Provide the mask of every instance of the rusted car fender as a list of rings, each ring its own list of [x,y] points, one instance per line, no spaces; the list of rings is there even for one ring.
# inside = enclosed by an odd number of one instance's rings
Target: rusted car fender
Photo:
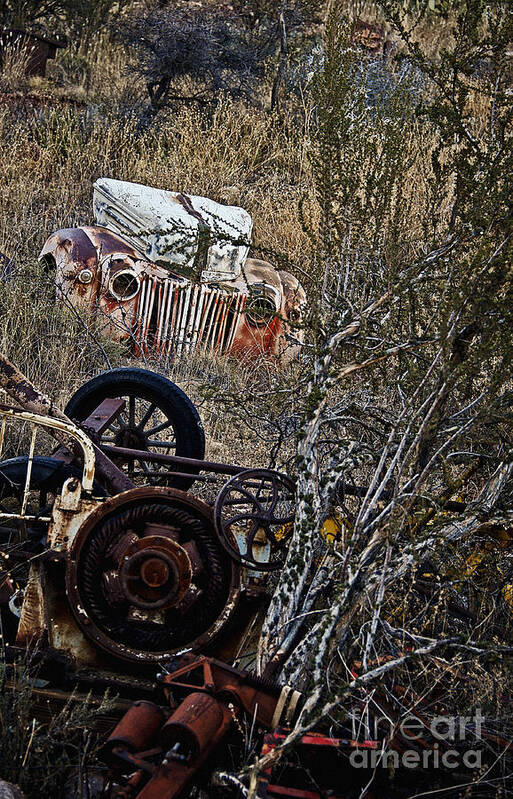
[[[114,255],[120,254],[118,266],[132,267],[133,263],[140,260],[144,261],[143,257],[119,237],[105,228],[91,227],[81,227],[55,231],[46,241],[38,257],[48,268],[55,270],[55,278],[58,295],[71,299],[75,305],[90,307],[98,298],[102,284],[101,263]]]
[[[54,271],[57,297],[58,301],[69,304],[83,312],[94,314],[103,333],[117,341],[121,341],[130,338],[131,321],[141,278],[148,268],[161,276],[171,274],[166,270],[161,269],[146,261],[142,255],[115,234],[105,228],[95,227],[82,227],[58,230],[47,239],[39,255],[39,260],[45,263],[48,269]],[[122,290],[117,297],[111,293],[110,288],[116,279]],[[173,275],[175,279],[180,280],[179,275]]]
[[[300,324],[306,301],[306,295],[300,283],[291,273],[276,270],[270,263],[257,259],[248,258],[243,268],[243,274],[248,290],[248,298],[245,309],[231,348],[232,353],[242,357],[264,354],[274,354],[286,361],[297,356],[303,339],[303,333]],[[255,311],[255,305],[260,307],[260,313]]]

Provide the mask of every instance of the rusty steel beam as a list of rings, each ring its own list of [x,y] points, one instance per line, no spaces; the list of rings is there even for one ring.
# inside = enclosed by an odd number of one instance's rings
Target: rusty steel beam
[[[33,413],[43,416],[52,416],[66,422],[70,423],[70,420],[56,407],[51,399],[41,392],[2,354],[0,354],[0,387],[10,396],[17,401],[24,410]]]
[[[51,416],[73,426],[73,423],[54,403],[50,398],[36,388],[4,355],[0,353],[0,387],[16,401],[26,411],[43,416]],[[96,463],[96,474],[107,484],[111,491],[118,493],[134,488],[134,483],[94,444]],[[67,435],[55,429],[52,434],[58,442],[65,446],[69,446],[69,439]]]
[[[108,398],[101,403],[80,425],[80,428],[89,435],[94,434],[101,435],[105,430],[124,408],[126,404],[124,400],[120,399]],[[62,461],[69,464],[73,462],[75,456],[66,447],[62,446],[52,453],[52,458]]]
[[[214,658],[198,656],[187,653],[180,658],[181,666],[173,671],[157,675],[157,679],[164,689],[169,698],[191,691],[202,691],[229,698],[251,718],[255,719],[265,727],[272,729],[284,724],[291,724],[297,717],[303,702],[302,694],[290,686],[283,686],[234,667]]]
[[[243,466],[190,458],[150,451],[107,445],[101,445],[102,451],[112,456],[117,456],[129,459],[173,465],[180,465],[191,468],[191,470],[198,469],[218,474],[237,475],[247,470],[248,466]],[[343,500],[344,495],[363,498],[367,495],[368,487],[355,485],[351,483],[339,483],[338,490],[340,499]],[[462,501],[453,501],[449,500],[441,503],[441,507],[446,511],[453,512],[461,512],[467,507],[467,503]],[[173,475],[178,477],[195,475],[195,471],[187,472],[177,472],[173,471]],[[391,499],[393,495],[391,491],[383,491],[382,498],[386,501]],[[200,475],[196,478],[200,480],[206,479]]]

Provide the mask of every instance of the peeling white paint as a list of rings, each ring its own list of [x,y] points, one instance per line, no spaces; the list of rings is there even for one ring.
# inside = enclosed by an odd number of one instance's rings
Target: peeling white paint
[[[208,198],[158,189],[134,183],[104,178],[100,178],[94,183],[93,206],[96,223],[107,228],[127,241],[152,262],[192,267],[202,232],[209,236],[212,242],[207,251],[205,267],[201,274],[201,281],[234,280],[239,276],[248,254],[253,221],[247,211],[239,207],[222,205]]]

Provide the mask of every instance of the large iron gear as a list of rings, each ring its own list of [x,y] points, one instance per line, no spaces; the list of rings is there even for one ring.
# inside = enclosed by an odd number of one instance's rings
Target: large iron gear
[[[86,521],[79,531],[70,549],[66,582],[68,598],[77,623],[87,638],[114,656],[140,663],[169,659],[179,648],[202,648],[218,634],[230,617],[237,601],[239,590],[238,569],[226,556],[215,533],[210,508],[200,500],[175,489],[144,487],[131,490],[106,501]]]

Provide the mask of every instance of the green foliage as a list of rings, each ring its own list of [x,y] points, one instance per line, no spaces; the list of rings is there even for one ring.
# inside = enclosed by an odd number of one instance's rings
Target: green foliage
[[[495,397],[508,378],[513,320],[511,313],[512,287],[509,266],[511,254],[513,172],[512,117],[508,44],[512,39],[513,11],[501,1],[486,7],[478,0],[458,3],[458,14],[451,19],[451,45],[430,59],[414,35],[416,23],[393,3],[380,3],[403,42],[396,62],[383,66],[383,77],[371,97],[370,79],[376,72],[376,61],[357,52],[351,45],[353,22],[340,4],[327,26],[324,57],[312,84],[317,118],[313,164],[320,215],[309,228],[316,255],[311,327],[326,342],[347,312],[392,289],[392,299],[385,328],[364,327],[375,356],[379,339],[387,347],[403,339],[432,337],[444,343],[444,369],[456,383],[466,375],[483,378],[483,364],[487,365],[488,387]],[[419,378],[417,357],[401,356],[399,366],[406,384],[413,390]],[[346,355],[363,360],[370,351],[363,337],[345,342]],[[464,356],[455,364],[456,338],[465,329],[471,329]],[[427,271],[421,256],[440,249],[448,252],[433,258]],[[450,326],[457,313],[460,331]]]
[[[87,52],[87,48],[98,33],[106,30],[125,14],[134,4],[134,0],[69,0],[65,5],[65,18],[68,29],[72,37],[80,42],[81,50],[84,56]]]
[[[232,5],[235,11],[243,17],[249,25],[255,27],[267,26],[271,23],[276,24],[280,13],[284,13],[289,22],[308,26],[320,23],[324,16],[326,8],[326,0],[235,0]]]
[[[89,42],[93,35],[104,29],[128,9],[134,0],[0,0],[0,27],[27,30],[54,36],[56,32],[65,32],[73,39],[78,39]]]
[[[4,28],[34,29],[46,22],[51,24],[52,20],[55,21],[56,17],[67,8],[68,4],[65,0],[3,0],[0,3],[0,25]]]

